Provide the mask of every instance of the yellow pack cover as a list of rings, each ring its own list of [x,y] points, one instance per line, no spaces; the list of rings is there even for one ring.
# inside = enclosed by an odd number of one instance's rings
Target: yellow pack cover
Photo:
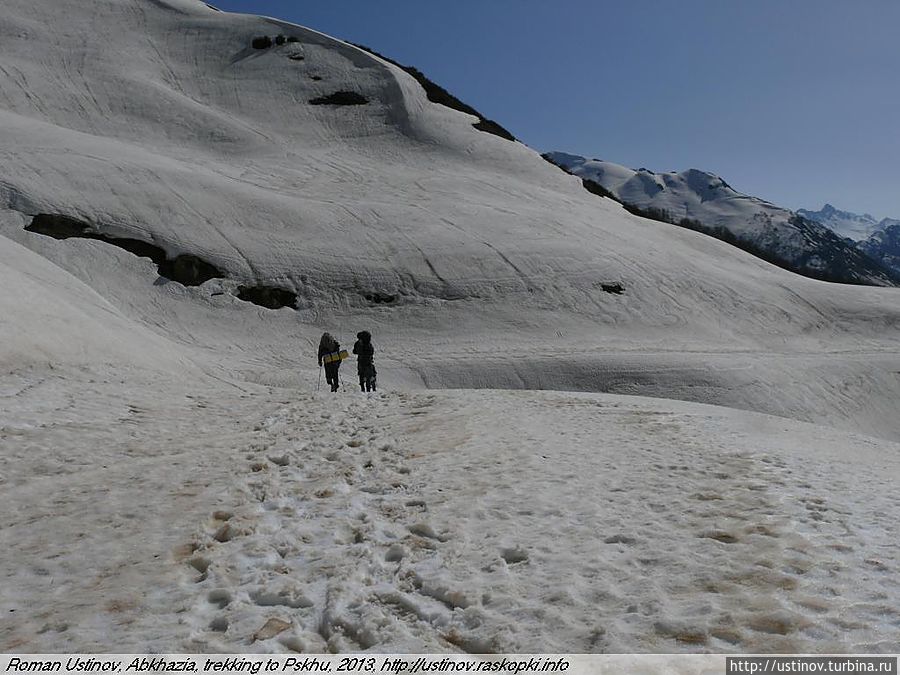
[[[345,359],[349,358],[349,353],[345,350],[340,350],[342,351],[330,353],[323,356],[323,362],[326,363],[338,362]]]

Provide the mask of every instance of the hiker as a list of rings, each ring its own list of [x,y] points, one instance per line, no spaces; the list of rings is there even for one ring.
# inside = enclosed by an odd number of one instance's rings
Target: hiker
[[[318,351],[318,361],[319,367],[323,367],[323,361],[326,377],[326,381],[331,387],[331,391],[335,393],[338,389],[339,383],[338,371],[341,364],[339,343],[327,332],[322,335]]]
[[[353,348],[353,353],[357,355],[358,359],[358,373],[361,390],[362,392],[376,391],[376,372],[374,364],[374,347],[371,342],[371,334],[367,331],[360,331],[357,335],[357,340]]]

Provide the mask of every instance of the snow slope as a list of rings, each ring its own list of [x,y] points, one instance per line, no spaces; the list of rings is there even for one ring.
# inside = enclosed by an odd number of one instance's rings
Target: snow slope
[[[893,359],[898,311],[893,292],[845,288],[803,280],[704,236],[628,215],[620,206],[597,199],[526,147],[474,129],[472,117],[429,102],[411,76],[365,52],[307,29],[267,19],[216,12],[201,3],[101,2],[90,14],[75,0],[54,3],[11,0],[3,16],[0,193],[5,201],[0,234],[37,252],[87,283],[127,316],[184,345],[199,345],[229,371],[260,382],[296,382],[297,353],[310,350],[321,329],[332,329],[345,339],[368,326],[386,347],[380,362],[404,382],[450,386],[514,386],[626,390],[780,412],[769,395],[746,397],[746,368],[764,369],[763,382],[796,402],[790,414],[895,437],[882,412],[893,407],[882,358]],[[102,233],[151,241],[172,256],[189,252],[217,266],[227,277],[192,288],[160,279],[152,262],[96,241],[58,240],[23,230],[39,212],[77,217]],[[241,285],[264,284],[297,292],[297,310],[265,311],[234,298]],[[343,89],[366,95],[371,103],[354,106],[310,105],[309,101]],[[875,355],[858,369],[847,382],[842,353],[864,349]],[[282,33],[300,41],[260,50],[251,48],[253,37]],[[636,367],[609,353],[649,351]],[[836,380],[852,398],[852,408],[829,392]],[[605,292],[602,285],[623,286],[622,295]]]
[[[792,421],[710,406],[593,394],[479,391],[321,394],[130,381],[127,385],[79,382],[79,398],[68,398],[74,378],[50,377],[6,399],[17,422],[6,427],[16,441],[5,445],[3,507],[0,646],[4,651],[323,652],[329,651],[608,652],[896,652],[898,648],[898,531],[896,482],[900,474],[900,445]]]
[[[545,153],[547,159],[567,171],[601,186],[623,203],[654,213],[660,220],[689,227],[736,244],[766,259],[805,276],[830,281],[879,285],[897,285],[900,280],[887,268],[832,232],[830,228],[814,220],[756,197],[737,192],[720,177],[704,171],[692,169],[678,173],[658,174],[642,168],[636,171],[610,162],[557,152]]]
[[[172,373],[190,371],[192,364],[188,359],[180,357],[170,343],[129,320],[89,287],[68,273],[27,249],[4,238],[0,238],[0,283],[4,289],[0,302],[0,313],[15,320],[5,320],[0,326],[0,343],[4,344],[0,356],[0,368],[11,370],[31,367],[92,364],[97,365],[129,364],[139,368],[168,371]]]
[[[707,236],[630,215],[610,200],[599,200],[527,147],[474,129],[475,117],[432,103],[410,75],[368,53],[308,29],[265,18],[226,14],[190,0],[6,0],[0,16],[0,274],[4,322],[0,326],[0,507],[8,520],[0,531],[0,651],[383,650],[897,650],[895,496],[900,390],[896,290],[833,285],[797,277]],[[347,344],[364,327],[374,335],[381,393],[369,399],[353,392],[353,363],[342,368],[348,389],[333,396],[316,393],[315,341],[326,328]],[[160,264],[96,238],[136,240],[170,260],[188,254],[214,265],[222,276],[191,287],[159,275]],[[26,230],[40,213],[75,218],[94,238],[57,238]],[[269,310],[238,298],[241,287],[263,286],[296,293],[296,306]],[[343,90],[366,98],[361,105],[310,104]],[[285,43],[255,50],[253,38],[282,34]],[[714,409],[664,398],[732,406]],[[657,397],[630,400],[597,392]]]

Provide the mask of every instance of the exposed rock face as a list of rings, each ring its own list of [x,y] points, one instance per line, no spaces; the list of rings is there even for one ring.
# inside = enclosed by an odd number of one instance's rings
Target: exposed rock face
[[[114,245],[140,257],[147,257],[157,264],[159,275],[187,286],[197,286],[211,279],[224,277],[223,272],[210,263],[192,254],[182,254],[170,259],[163,248],[145,241],[131,238],[115,237],[99,231],[89,223],[72,217],[60,214],[37,214],[25,230],[62,240],[70,238],[82,238],[98,240]]]
[[[474,129],[491,134],[510,141],[516,141],[515,136],[495,121],[484,117],[480,112],[462,101],[442,87],[431,80],[415,67],[402,65],[396,61],[365,46],[357,44],[357,46],[393,64],[402,69],[414,78],[423,88],[429,101],[478,117],[479,121],[473,124]]]
[[[308,102],[313,105],[334,105],[339,106],[360,105],[364,105],[368,103],[368,99],[360,94],[355,92],[345,91],[339,91],[328,95],[312,99]]]
[[[197,286],[211,279],[224,277],[223,273],[213,265],[196,256],[189,254],[182,254],[171,260],[166,260],[159,265],[159,271],[160,275],[187,286]]]
[[[297,299],[297,294],[288,290],[276,287],[272,287],[261,285],[254,286],[239,286],[237,298],[270,309],[279,309],[283,307],[295,308]]]

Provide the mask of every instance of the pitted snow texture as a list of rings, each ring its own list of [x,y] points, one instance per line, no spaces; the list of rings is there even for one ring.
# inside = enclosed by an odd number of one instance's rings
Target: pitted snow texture
[[[206,522],[197,533],[202,572],[186,564],[186,584],[196,587],[192,618],[200,647],[216,650],[307,651],[632,652],[880,652],[897,650],[897,524],[887,515],[898,506],[890,490],[896,466],[887,473],[865,463],[847,475],[832,454],[847,442],[878,445],[863,437],[835,439],[803,424],[804,444],[786,438],[781,426],[798,433],[795,423],[678,404],[656,405],[611,397],[458,392],[454,394],[378,394],[370,398],[308,395],[274,412],[258,427],[258,438],[242,451],[243,468],[232,489],[235,515],[227,521],[236,534],[225,543],[214,540],[219,521]],[[284,629],[264,640],[249,638],[273,619]]]

